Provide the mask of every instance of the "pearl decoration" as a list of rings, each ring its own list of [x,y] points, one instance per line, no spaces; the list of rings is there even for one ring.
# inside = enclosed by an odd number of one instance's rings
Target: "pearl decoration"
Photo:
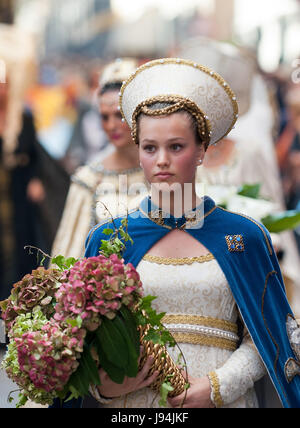
[[[234,341],[238,342],[238,338],[237,334],[228,331],[215,328],[205,327],[199,325],[183,324],[165,324],[165,325],[169,331],[173,332],[177,332],[196,333],[203,334],[208,336],[212,336],[224,338]]]

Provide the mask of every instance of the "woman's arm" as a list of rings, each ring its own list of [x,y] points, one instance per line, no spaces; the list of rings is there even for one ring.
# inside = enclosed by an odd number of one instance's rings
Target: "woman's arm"
[[[231,356],[222,367],[209,374],[212,387],[212,399],[217,407],[221,407],[230,404],[246,393],[251,388],[253,388],[255,382],[262,378],[266,373],[266,369],[253,343],[249,333],[246,333],[241,345]]]
[[[255,382],[265,375],[266,370],[248,332],[246,331],[242,342],[240,346],[230,357],[223,366],[210,373],[205,377],[196,379],[189,379],[190,387],[187,391],[186,397],[184,401],[185,393],[179,396],[168,400],[172,407],[179,407],[183,403],[182,407],[189,408],[195,407],[199,408],[220,407],[227,405],[235,401],[253,387]]]

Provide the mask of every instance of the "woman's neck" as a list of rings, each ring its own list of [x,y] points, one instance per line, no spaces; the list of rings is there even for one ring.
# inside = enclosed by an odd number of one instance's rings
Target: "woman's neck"
[[[104,167],[111,170],[122,170],[126,169],[135,168],[139,166],[139,160],[137,147],[133,143],[129,143],[129,147],[118,148],[110,155],[106,158],[103,162]]]
[[[172,190],[168,191],[165,187],[164,191],[159,191],[155,185],[152,185],[150,193],[152,202],[163,211],[169,213],[173,216],[177,218],[181,217],[186,213],[197,207],[201,203],[201,199],[197,195],[195,189],[195,183],[191,183],[190,187],[185,185],[182,190],[182,186],[176,186],[176,190]]]

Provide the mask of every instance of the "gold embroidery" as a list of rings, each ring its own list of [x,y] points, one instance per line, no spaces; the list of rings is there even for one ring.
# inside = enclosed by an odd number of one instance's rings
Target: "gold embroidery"
[[[266,233],[262,226],[256,221],[250,217],[244,214],[233,212],[223,208],[223,207],[218,206],[218,208],[219,208],[232,214],[233,214],[244,217],[245,218],[249,220],[257,226],[259,227],[263,234],[270,254],[271,256],[273,253],[271,245],[269,241]]]
[[[238,252],[244,251],[244,244],[242,235],[227,235],[225,238],[227,243],[228,249],[231,252],[239,251]]]
[[[237,345],[235,341],[228,339],[209,336],[205,336],[204,334],[198,333],[187,333],[175,332],[171,330],[170,331],[176,342],[181,343],[197,344],[198,345],[216,347],[222,349],[233,351],[237,349]]]
[[[176,323],[181,324],[186,324],[199,325],[227,330],[231,332],[238,333],[238,328],[236,324],[225,320],[209,317],[200,316],[196,315],[174,314],[168,314],[163,317],[162,321],[163,323],[172,324]]]
[[[208,254],[201,256],[196,257],[174,258],[169,258],[157,256],[146,254],[143,258],[143,260],[153,263],[159,264],[170,265],[190,265],[195,262],[202,263],[210,261],[214,259],[214,258],[213,254],[209,253]]]
[[[285,362],[284,370],[286,378],[289,383],[293,380],[296,375],[300,375],[300,347],[299,336],[300,328],[298,322],[292,314],[288,314],[286,321],[286,329],[288,338],[292,349],[297,359],[291,357]]]
[[[300,362],[299,362],[292,358],[289,358],[286,362],[284,368],[285,375],[288,382],[290,384],[296,375],[300,375]]]
[[[216,206],[215,206],[211,209],[205,214],[201,216],[198,213],[203,211],[201,209],[197,209],[195,212],[195,217],[191,219],[190,213],[188,214],[189,218],[186,218],[186,222],[181,226],[177,229],[182,230],[191,228],[195,228],[195,225],[206,218],[209,215],[218,207]],[[170,230],[174,229],[170,226],[165,224],[165,222],[162,214],[160,215],[161,210],[159,209],[158,209],[154,211],[151,211],[147,214],[140,206],[139,211],[143,214],[150,220],[162,227],[164,227]],[[195,218],[197,219],[197,223],[195,222]]]
[[[208,375],[211,385],[213,394],[213,401],[217,408],[222,407],[224,404],[222,397],[221,397],[219,380],[217,374],[214,372],[209,372]]]

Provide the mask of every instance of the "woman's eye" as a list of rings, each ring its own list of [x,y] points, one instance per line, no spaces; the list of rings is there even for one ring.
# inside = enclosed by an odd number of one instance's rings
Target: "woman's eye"
[[[103,114],[101,115],[101,119],[104,123],[105,122],[108,120],[108,115]]]
[[[180,144],[179,144],[175,143],[177,144],[173,144],[172,143],[171,148],[173,151],[177,151],[181,150],[183,146]]]
[[[144,148],[145,151],[149,153],[153,153],[155,150],[155,146],[151,145],[146,145]]]
[[[118,120],[122,120],[122,116],[121,112],[117,112],[116,111],[115,116]]]

